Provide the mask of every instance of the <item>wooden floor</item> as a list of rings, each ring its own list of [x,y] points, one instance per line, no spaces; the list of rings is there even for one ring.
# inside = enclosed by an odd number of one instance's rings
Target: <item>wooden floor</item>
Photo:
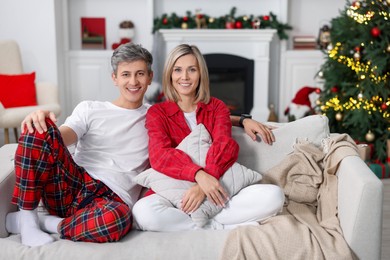
[[[386,179],[382,180],[384,184],[384,197],[383,218],[383,222],[382,243],[382,260],[390,260],[390,179]],[[2,129],[0,131],[0,146],[4,145],[4,133]],[[11,130],[12,136],[10,136],[10,142],[16,142],[12,132]]]

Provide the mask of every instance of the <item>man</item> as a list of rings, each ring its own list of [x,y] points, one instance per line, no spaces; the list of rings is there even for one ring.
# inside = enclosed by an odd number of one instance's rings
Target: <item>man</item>
[[[55,115],[47,111],[37,111],[26,117],[22,124],[22,133],[15,157],[16,184],[12,201],[21,210],[7,215],[7,229],[15,234],[20,230],[22,243],[28,246],[37,246],[49,243],[54,239],[47,233],[59,233],[60,237],[76,241],[103,242],[117,241],[130,231],[132,223],[131,208],[139,196],[141,187],[137,186],[132,180],[135,175],[149,167],[147,143],[148,138],[144,123],[147,106],[142,104],[144,95],[153,78],[152,65],[152,55],[139,45],[131,43],[122,45],[115,50],[111,58],[112,78],[119,91],[119,96],[114,102],[87,101],[81,102],[67,119],[63,125],[57,128]],[[41,199],[49,214],[37,214],[37,208]],[[77,142],[73,158],[66,147]]]

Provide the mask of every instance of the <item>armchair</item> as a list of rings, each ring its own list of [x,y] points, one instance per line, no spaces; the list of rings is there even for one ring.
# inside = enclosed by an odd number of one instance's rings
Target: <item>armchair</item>
[[[17,130],[25,116],[34,111],[39,109],[52,111],[58,116],[61,111],[58,94],[58,88],[55,84],[47,82],[35,82],[35,86],[37,102],[36,106],[11,107],[5,108],[0,99],[0,128],[4,128],[4,141],[6,145],[10,142],[9,133],[9,129],[13,127],[16,141],[18,138],[18,130]],[[13,75],[24,74],[23,69],[21,56],[19,47],[16,41],[12,40],[0,40],[0,74]],[[5,87],[0,85],[0,88]]]

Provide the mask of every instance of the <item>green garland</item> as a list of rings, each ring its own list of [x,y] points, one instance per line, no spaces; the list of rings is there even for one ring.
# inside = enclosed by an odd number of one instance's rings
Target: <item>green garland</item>
[[[154,21],[153,34],[160,29],[175,29],[179,28],[184,29],[193,29],[197,28],[208,29],[226,29],[228,24],[236,29],[265,29],[267,28],[276,29],[278,35],[281,40],[289,38],[285,30],[291,30],[293,27],[287,24],[280,23],[277,19],[276,15],[271,12],[267,15],[257,16],[252,15],[236,16],[235,17],[236,7],[232,7],[230,14],[219,17],[211,17],[205,14],[197,14],[193,15],[190,11],[186,11],[186,16],[179,17],[175,12],[170,15],[164,14],[159,18],[155,18]],[[259,22],[257,28],[255,22]]]

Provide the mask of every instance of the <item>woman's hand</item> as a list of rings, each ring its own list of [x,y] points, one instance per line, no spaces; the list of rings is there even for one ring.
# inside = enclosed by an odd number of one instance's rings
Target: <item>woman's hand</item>
[[[227,193],[223,187],[217,179],[209,174],[202,170],[200,170],[196,173],[195,178],[196,182],[198,183],[200,187],[207,197],[209,201],[213,203],[218,206],[225,207],[225,203],[229,200],[229,197]]]
[[[254,140],[256,140],[256,134],[259,134],[262,140],[266,143],[270,145],[274,142],[275,142],[275,138],[272,129],[275,129],[275,127],[263,124],[252,119],[247,118],[243,120],[243,124],[245,132]]]
[[[192,213],[193,212],[199,208],[199,207],[203,202],[206,196],[198,184],[196,184],[188,190],[186,192],[183,197],[181,207],[182,211],[188,214]]]
[[[53,122],[57,121],[56,117],[54,113],[49,111],[38,110],[31,113],[25,117],[21,124],[21,128],[22,134],[27,127],[29,133],[34,133],[34,128],[40,133],[46,132],[47,130],[46,122],[45,121],[46,117],[50,118]]]

